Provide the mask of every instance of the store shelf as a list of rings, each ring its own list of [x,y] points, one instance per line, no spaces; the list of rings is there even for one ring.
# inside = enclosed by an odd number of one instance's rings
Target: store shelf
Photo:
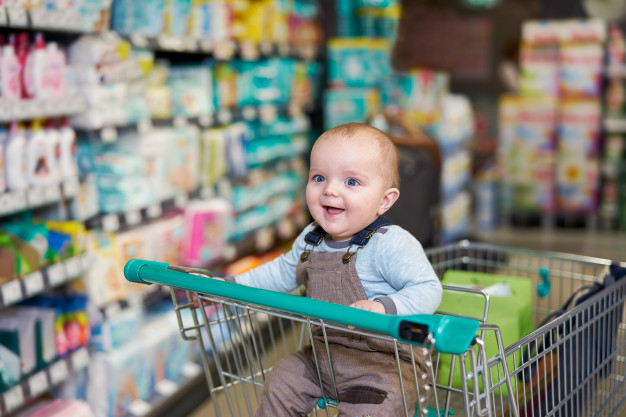
[[[180,407],[180,401],[186,401],[190,392],[198,389],[198,387],[205,386],[205,391],[208,390],[206,380],[201,366],[191,361],[184,365],[182,370],[183,378],[179,383],[164,379],[157,383],[155,388],[155,392],[148,401],[137,400],[130,404],[129,409],[130,412],[124,417],[136,417],[138,416],[147,417],[163,415],[172,416],[172,413],[164,413],[164,409]]]
[[[620,77],[626,77],[626,66],[621,65],[623,66],[613,66],[607,67],[605,72],[607,77],[613,77],[611,78]]]
[[[52,118],[79,114],[87,110],[87,103],[85,99],[82,95],[76,95],[74,96],[45,100],[34,99],[30,100],[18,100],[12,101],[4,99],[0,100],[0,122],[21,121],[26,120]]]
[[[162,217],[164,213],[168,213],[174,209],[181,209],[185,207],[190,199],[197,195],[197,191],[189,195],[185,194],[180,194],[173,198],[145,207],[136,209],[132,209],[119,213],[105,213],[99,214],[89,219],[85,223],[87,229],[101,229],[107,232],[117,232],[128,228],[137,226]]]
[[[126,125],[116,126],[108,126],[88,127],[74,126],[79,135],[94,139],[99,139],[105,142],[114,142],[120,137],[130,133],[144,134],[154,127],[180,127],[190,124],[199,126],[204,128],[224,126],[239,121],[250,121],[259,120],[267,124],[275,121],[278,116],[293,117],[299,117],[311,109],[307,106],[303,106],[292,104],[278,104],[271,103],[265,104],[220,109],[212,114],[195,117],[185,117],[179,116],[172,118],[162,119],[144,120]]]
[[[58,359],[44,369],[35,373],[2,394],[0,404],[0,408],[3,416],[10,413],[31,402],[39,396],[68,379],[74,373],[86,367],[89,363],[89,354],[87,348],[80,348],[65,357]]]
[[[604,127],[607,132],[612,133],[626,133],[626,118],[614,119],[609,118],[604,120]]]
[[[46,10],[42,8],[34,8],[27,11],[24,7],[0,6],[0,26],[5,26],[22,29],[26,28],[40,30],[80,33],[85,32],[79,13],[74,10]]]
[[[148,37],[138,34],[124,36],[132,45],[141,48],[147,48],[152,50],[183,53],[210,54],[218,60],[229,60],[238,56],[245,60],[253,60],[265,57],[289,57],[307,60],[315,59],[320,51],[315,47],[294,47],[293,45],[264,42],[260,43],[238,42],[227,40],[219,41],[196,39],[166,35],[160,35],[156,37]]]
[[[90,257],[88,253],[76,256],[66,260],[38,270],[20,278],[5,283],[0,286],[0,309],[15,304],[80,277],[87,271],[90,265]]]
[[[7,192],[0,194],[0,216],[4,216],[30,209],[34,209],[43,206],[56,203],[64,199],[69,199],[74,197],[78,194],[80,185],[77,177],[73,178],[60,183],[43,186],[31,187],[22,191],[17,191]]]

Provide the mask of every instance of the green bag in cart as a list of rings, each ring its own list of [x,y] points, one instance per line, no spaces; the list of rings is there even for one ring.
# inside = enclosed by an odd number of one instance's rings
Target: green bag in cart
[[[483,289],[499,284],[503,284],[509,295],[491,295],[489,299],[489,308],[487,324],[496,325],[500,327],[503,345],[505,348],[534,330],[532,314],[532,292],[533,285],[530,279],[526,278],[478,272],[449,270],[443,275],[442,284],[450,286]],[[485,298],[481,295],[470,293],[444,290],[442,301],[439,308],[439,312],[447,312],[482,318],[485,306]],[[447,384],[450,372],[451,355],[443,353],[440,357],[438,376],[440,384]],[[485,342],[488,359],[499,353],[494,331],[487,331],[485,337]],[[457,359],[452,385],[458,388],[462,388],[460,368]],[[509,373],[515,368],[512,356],[508,362]],[[507,395],[507,388],[503,385],[502,394]],[[470,362],[467,358],[466,366],[469,372]],[[494,375],[494,383],[498,381]]]

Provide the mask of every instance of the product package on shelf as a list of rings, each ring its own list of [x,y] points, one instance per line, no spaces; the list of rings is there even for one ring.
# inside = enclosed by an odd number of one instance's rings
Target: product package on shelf
[[[504,174],[501,201],[504,217],[511,221],[514,214],[526,218],[540,217],[544,225],[552,225],[556,220],[585,219],[589,227],[595,224],[600,190],[600,161],[602,113],[600,100],[603,69],[603,43],[606,37],[606,24],[600,20],[529,21],[524,23],[520,61],[521,70],[520,97],[503,96],[500,102],[500,166]]]
[[[557,206],[560,213],[583,216],[595,213],[598,207],[598,203],[600,187],[600,134],[602,111],[599,100],[589,99],[564,101],[560,103],[556,178],[557,186]]]
[[[113,417],[132,412],[134,408],[142,405],[149,408],[151,400],[161,392],[166,393],[168,387],[180,385],[185,377],[186,364],[197,359],[197,344],[186,342],[180,337],[176,317],[169,304],[164,307],[148,315],[134,316],[125,315],[125,320],[111,318],[118,323],[114,330],[131,337],[125,340],[120,338],[114,349],[97,352],[89,365],[87,389],[87,400],[93,411],[95,416]],[[134,328],[139,330],[132,335],[128,334],[128,330]]]
[[[233,214],[231,205],[227,200],[217,198],[205,201],[191,203],[185,210],[185,228],[187,232],[183,239],[180,256],[181,261],[186,265],[197,267],[206,267],[210,263],[219,260],[223,255],[224,248],[232,231],[232,220]]]
[[[538,97],[502,96],[500,104],[500,143],[498,154],[503,172],[502,197],[501,205],[504,216],[510,216],[517,211],[548,216],[554,215],[555,207],[555,138],[557,118],[557,102],[548,96]]]

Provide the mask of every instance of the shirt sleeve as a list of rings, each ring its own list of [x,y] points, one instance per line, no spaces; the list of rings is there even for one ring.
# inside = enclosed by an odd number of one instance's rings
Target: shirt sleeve
[[[387,295],[392,300],[396,307],[397,314],[401,315],[420,314],[431,314],[436,311],[441,301],[442,293],[441,284],[420,243],[407,231],[399,227],[391,227],[377,242],[377,247],[375,253],[375,261],[379,273],[396,292]]]
[[[240,284],[274,291],[285,292],[290,292],[296,289],[299,285],[296,279],[296,268],[301,254],[304,250],[305,245],[304,238],[307,233],[314,227],[309,224],[295,240],[290,251],[280,256],[269,262],[228,280]]]

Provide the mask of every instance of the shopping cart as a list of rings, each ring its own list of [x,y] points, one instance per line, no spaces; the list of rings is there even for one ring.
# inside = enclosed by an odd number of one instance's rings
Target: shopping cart
[[[460,288],[446,289],[474,293],[484,300],[484,314],[477,318],[448,313],[403,317],[382,315],[301,297],[236,285],[189,273],[207,274],[205,270],[171,267],[163,263],[135,260],[126,264],[125,275],[130,281],[170,286],[183,338],[197,340],[216,416],[252,416],[258,405],[266,376],[280,358],[321,338],[321,351],[314,357],[317,370],[322,369],[333,348],[327,336],[339,331],[387,344],[394,359],[406,416],[428,415],[445,416],[567,416],[598,415],[617,416],[625,404],[624,361],[626,343],[623,307],[626,296],[626,279],[611,285],[508,347],[503,346],[499,328],[488,324],[489,296],[482,291]],[[607,260],[504,248],[463,242],[426,251],[439,277],[447,270],[466,270],[515,275],[535,281],[541,290],[534,300],[536,322],[558,309],[568,295],[590,283],[598,283],[611,263]],[[310,415],[336,416],[340,395],[334,382],[323,386],[318,405]],[[439,375],[439,357],[446,354],[453,355],[449,375]],[[497,342],[497,354],[488,357],[484,341],[489,336]],[[452,381],[455,371],[462,376],[460,387]],[[592,354],[580,354],[586,342]]]
[[[448,271],[470,271],[528,278],[536,289],[533,298],[533,317],[535,330],[506,347],[502,356],[491,357],[486,368],[482,369],[489,384],[488,392],[495,415],[546,416],[570,417],[583,416],[626,417],[626,318],[624,312],[626,297],[626,263],[616,263],[603,259],[565,254],[506,248],[463,241],[458,243],[428,250],[427,255],[440,278]],[[481,293],[485,300],[484,314],[476,319],[488,323],[489,297]],[[513,383],[513,390],[498,389],[505,383]],[[502,363],[513,364],[506,373]],[[512,410],[511,403],[517,404],[517,410]],[[459,288],[446,288],[455,291]]]

